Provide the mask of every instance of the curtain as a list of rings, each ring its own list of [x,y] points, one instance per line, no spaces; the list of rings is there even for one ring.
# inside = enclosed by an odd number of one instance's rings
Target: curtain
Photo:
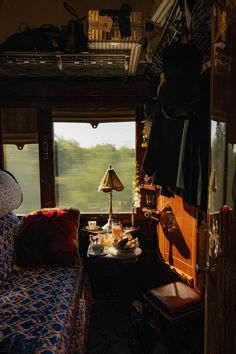
[[[32,109],[5,108],[1,110],[2,132],[2,140],[3,144],[16,144],[19,149],[22,149],[25,144],[30,144],[38,142],[37,123],[37,109]]]

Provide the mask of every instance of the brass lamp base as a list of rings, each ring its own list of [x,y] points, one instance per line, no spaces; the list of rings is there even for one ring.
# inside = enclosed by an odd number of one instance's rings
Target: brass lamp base
[[[110,218],[109,218],[107,222],[102,228],[103,230],[107,231],[111,231],[112,229],[112,220],[114,219]]]
[[[102,191],[108,193],[109,193],[109,217],[107,223],[101,228],[106,231],[110,232],[112,228],[112,212],[113,214],[112,207],[112,190],[121,191],[125,188],[124,187],[115,172],[110,165],[103,178],[99,186],[98,191]]]

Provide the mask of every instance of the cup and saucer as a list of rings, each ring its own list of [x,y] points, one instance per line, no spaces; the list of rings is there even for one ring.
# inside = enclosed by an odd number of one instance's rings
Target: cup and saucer
[[[103,256],[107,254],[107,252],[105,252],[105,248],[104,244],[100,243],[94,243],[90,244],[88,251],[88,255],[93,256]]]
[[[96,220],[90,220],[92,221],[88,221],[88,225],[86,226],[85,227],[86,230],[93,232],[99,231],[100,229],[100,228],[97,224]]]

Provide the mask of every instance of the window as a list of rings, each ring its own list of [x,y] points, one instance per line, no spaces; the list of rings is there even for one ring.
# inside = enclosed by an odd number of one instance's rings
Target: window
[[[211,172],[210,191],[214,191],[209,194],[209,212],[213,213],[219,211],[224,203],[224,182],[225,160],[225,151],[226,131],[226,127],[225,123],[221,122],[212,121],[211,124]]]
[[[23,201],[19,208],[16,211],[17,214],[24,214],[36,209],[40,208],[40,193],[39,162],[38,158],[39,154],[38,149],[38,144],[27,144],[29,145],[24,145],[23,149],[19,150],[16,145],[4,145],[4,167],[8,170],[15,176],[19,183],[21,187],[23,194]]]
[[[233,208],[233,192],[232,188],[233,184],[235,170],[236,164],[235,166],[236,160],[236,144],[228,144],[228,155],[227,174],[227,197],[226,204],[231,208]]]
[[[21,109],[7,108],[5,109],[1,109],[2,133],[2,137],[4,157],[4,168],[10,171],[17,179],[21,187],[23,194],[23,201],[20,207],[15,212],[18,214],[24,214],[41,207],[40,206],[40,187],[39,164],[39,151],[37,127],[37,112],[33,109]]]
[[[120,192],[113,191],[113,213],[131,212],[132,204],[132,189],[135,172],[135,122],[125,122],[99,123],[95,130],[89,123],[59,123],[54,123],[54,140],[56,191],[56,204],[60,207],[78,207],[82,213],[108,213],[108,195],[102,192],[98,192],[98,187],[103,176],[110,163],[124,186],[124,190]]]

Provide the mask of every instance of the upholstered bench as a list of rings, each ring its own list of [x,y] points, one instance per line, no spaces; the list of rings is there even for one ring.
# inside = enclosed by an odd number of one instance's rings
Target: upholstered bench
[[[90,313],[93,302],[90,284],[81,258],[78,251],[79,246],[78,237],[80,218],[80,210],[71,208],[67,209],[50,208],[35,210],[20,219],[11,211],[20,205],[22,200],[22,193],[19,185],[14,177],[8,172],[0,169],[0,353],[5,354],[47,354],[85,354],[86,350]]]
[[[173,353],[177,353],[177,348],[187,342],[191,342],[189,345],[193,353],[194,347],[192,342],[193,336],[197,339],[198,334],[203,332],[204,304],[202,296],[194,289],[185,283],[179,282],[172,282],[172,283],[154,288],[149,290],[143,295],[144,321],[145,326],[156,330],[158,333],[164,340],[166,344]],[[201,352],[200,346],[198,349],[198,354]],[[199,346],[203,339],[199,340]],[[192,337],[191,331],[195,331],[194,332]]]

